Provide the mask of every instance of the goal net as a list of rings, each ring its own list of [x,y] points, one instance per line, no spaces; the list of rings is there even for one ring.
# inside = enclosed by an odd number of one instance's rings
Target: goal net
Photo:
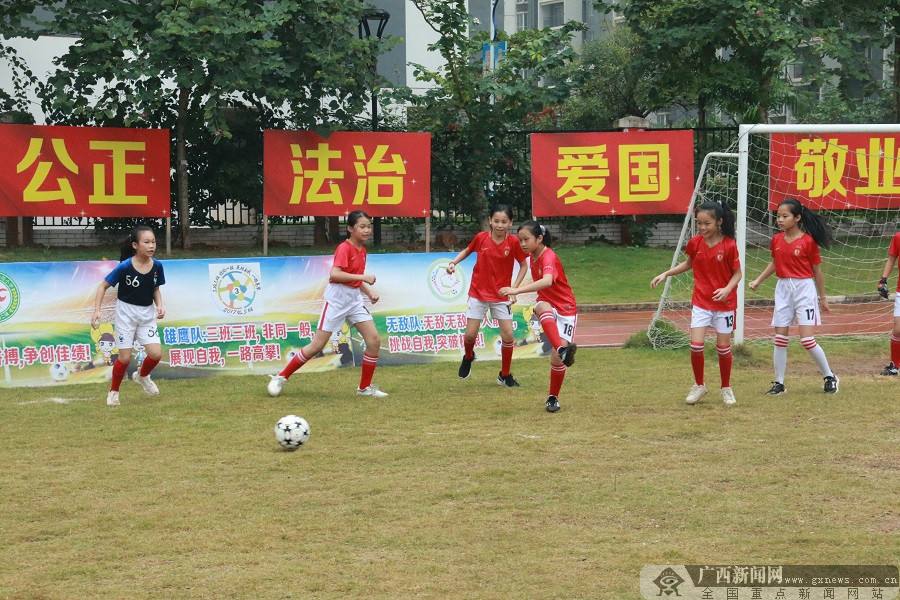
[[[684,260],[684,246],[694,234],[694,207],[708,200],[725,200],[737,216],[737,240],[741,253],[744,276],[739,286],[735,328],[735,343],[770,338],[775,274],[753,292],[746,286],[770,261],[769,243],[778,230],[774,213],[783,198],[795,198],[824,217],[832,229],[834,240],[830,249],[822,249],[826,294],[831,308],[815,335],[854,337],[886,336],[892,327],[892,302],[881,298],[876,291],[891,239],[900,226],[900,125],[745,125],[740,127],[739,140],[724,152],[711,153],[704,160],[671,265]],[[690,300],[693,283],[691,271],[667,280],[656,311],[648,329],[648,337],[655,348],[686,347],[690,320]],[[888,289],[895,289],[893,277]]]

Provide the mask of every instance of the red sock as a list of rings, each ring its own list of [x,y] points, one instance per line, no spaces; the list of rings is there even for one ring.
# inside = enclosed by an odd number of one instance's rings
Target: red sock
[[[896,335],[891,335],[890,346],[891,362],[893,362],[896,367],[900,368],[900,336]]]
[[[464,338],[464,357],[468,360],[474,359],[474,349],[477,337],[470,340],[468,338]]]
[[[287,379],[308,361],[302,350],[299,350],[279,374]]]
[[[148,376],[152,370],[156,367],[160,360],[146,356],[142,362],[139,375],[142,377]]]
[[[540,317],[540,322],[543,330],[548,340],[554,349],[557,349],[563,345],[563,343],[559,334],[554,314],[551,312],[545,312]]]
[[[549,391],[549,395],[557,396],[558,398],[567,369],[565,365],[551,365]]]
[[[704,343],[696,344],[692,342],[690,345],[690,358],[696,385],[704,385]]]
[[[502,342],[501,349],[501,358],[502,362],[501,367],[501,375],[505,377],[510,374],[514,346],[514,342]]]
[[[722,388],[730,387],[730,378],[733,360],[733,356],[730,345],[726,346],[717,346],[715,347],[717,348]]]
[[[361,372],[359,389],[364,389],[370,386],[372,381],[377,364],[378,357],[373,357],[364,352],[362,360]]]
[[[123,379],[127,369],[128,363],[117,360],[113,363],[112,376],[110,388],[111,391],[119,391],[120,385]]]

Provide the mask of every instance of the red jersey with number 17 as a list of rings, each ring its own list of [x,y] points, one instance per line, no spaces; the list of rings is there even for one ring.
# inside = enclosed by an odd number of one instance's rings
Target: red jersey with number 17
[[[888,252],[889,256],[900,257],[900,231],[893,236]],[[898,276],[898,280],[896,292],[900,292],[900,276]]]
[[[805,233],[791,242],[786,241],[784,232],[780,232],[773,237],[770,246],[771,253],[775,267],[777,278],[784,278],[805,279],[814,277],[813,267],[822,262],[819,246],[809,234]]]
[[[510,286],[514,264],[523,262],[526,257],[516,236],[508,234],[506,238],[500,243],[495,243],[490,232],[483,231],[474,236],[467,249],[478,254],[469,291],[469,296],[483,302],[489,303],[498,302],[509,302],[506,297],[500,296],[498,292],[500,288]]]
[[[334,267],[339,267],[346,273],[362,275],[365,271],[366,260],[367,254],[365,246],[355,247],[349,240],[345,240],[336,248],[332,263]],[[358,288],[362,285],[363,281],[352,281],[354,282],[340,283],[349,287]]]
[[[738,249],[734,239],[726,236],[711,248],[700,234],[690,239],[684,251],[691,259],[691,266],[694,278],[694,286],[692,298],[692,305],[703,309],[715,311],[731,311],[736,309],[737,301],[737,295],[735,290],[723,301],[718,302],[713,299],[713,295],[716,290],[726,286],[735,272],[741,270]]]
[[[576,300],[567,279],[561,263],[558,257],[552,249],[545,247],[538,257],[531,256],[531,273],[533,281],[538,281],[548,274],[552,275],[553,282],[551,286],[537,291],[537,301],[545,301],[555,308],[560,315],[567,316],[573,316],[577,314]]]

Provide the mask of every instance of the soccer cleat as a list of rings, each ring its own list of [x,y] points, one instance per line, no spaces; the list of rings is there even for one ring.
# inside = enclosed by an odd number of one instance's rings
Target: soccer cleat
[[[766,393],[767,395],[774,396],[781,395],[786,393],[786,389],[783,383],[777,382],[772,382],[772,386]]]
[[[898,376],[899,372],[897,367],[892,361],[881,371],[881,375],[886,376]]]
[[[138,371],[135,371],[132,376],[132,380],[136,383],[141,386],[145,393],[152,395],[158,395],[159,391],[158,386],[151,380],[149,375],[145,377],[141,377]]]
[[[726,406],[732,406],[736,404],[736,399],[732,387],[726,387],[721,389],[721,393],[723,401]]]
[[[834,394],[838,392],[839,386],[839,378],[834,374],[833,374],[824,378],[824,393],[830,394]]]
[[[498,385],[499,385],[511,388],[515,387],[519,387],[520,385],[511,373],[504,377],[501,372],[498,376],[497,381]]]
[[[460,364],[458,371],[458,375],[460,379],[468,379],[470,375],[471,369],[472,364],[475,359],[474,358],[469,359],[464,356]]]
[[[558,354],[564,365],[568,366],[572,366],[574,364],[576,351],[577,351],[577,344],[570,344],[567,346],[562,346],[557,349]]]
[[[560,410],[560,406],[557,397],[553,395],[549,395],[545,403],[545,408],[547,412],[555,413]]]
[[[115,407],[120,405],[119,396],[119,392],[110,390],[108,393],[106,402],[109,407]]]
[[[685,402],[690,405],[696,404],[707,392],[706,386],[701,384],[694,384],[685,399]]]
[[[370,385],[364,389],[357,389],[357,395],[362,396],[368,396],[378,398],[383,398],[388,396],[389,394],[380,390],[374,385]]]
[[[270,396],[274,397],[278,396],[282,392],[285,382],[287,381],[286,378],[280,375],[272,375],[267,385],[267,391]]]

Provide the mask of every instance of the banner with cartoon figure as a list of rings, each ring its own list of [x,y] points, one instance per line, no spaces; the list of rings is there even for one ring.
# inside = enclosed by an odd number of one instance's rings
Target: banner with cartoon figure
[[[153,372],[156,378],[203,377],[222,374],[269,374],[278,371],[294,352],[312,341],[332,260],[331,256],[165,260],[166,283],[161,289],[168,313],[157,325],[163,348],[162,364]],[[100,328],[90,329],[96,285],[117,264],[112,261],[73,262],[0,264],[0,386],[24,386],[107,381],[118,352],[114,333],[115,290],[106,291]],[[467,293],[473,260],[466,261],[451,275],[444,270],[453,254],[369,254],[367,271],[376,274],[380,302],[370,307],[382,341],[380,365],[458,361],[462,354]],[[359,365],[364,344],[357,331],[346,327],[333,334],[330,346],[303,368],[305,372]],[[538,328],[532,325],[531,304],[520,303],[513,306],[517,358],[544,355],[550,350]],[[483,324],[476,346],[479,360],[500,359],[499,325],[488,318]],[[136,346],[131,368],[136,368],[144,356],[141,348]]]

